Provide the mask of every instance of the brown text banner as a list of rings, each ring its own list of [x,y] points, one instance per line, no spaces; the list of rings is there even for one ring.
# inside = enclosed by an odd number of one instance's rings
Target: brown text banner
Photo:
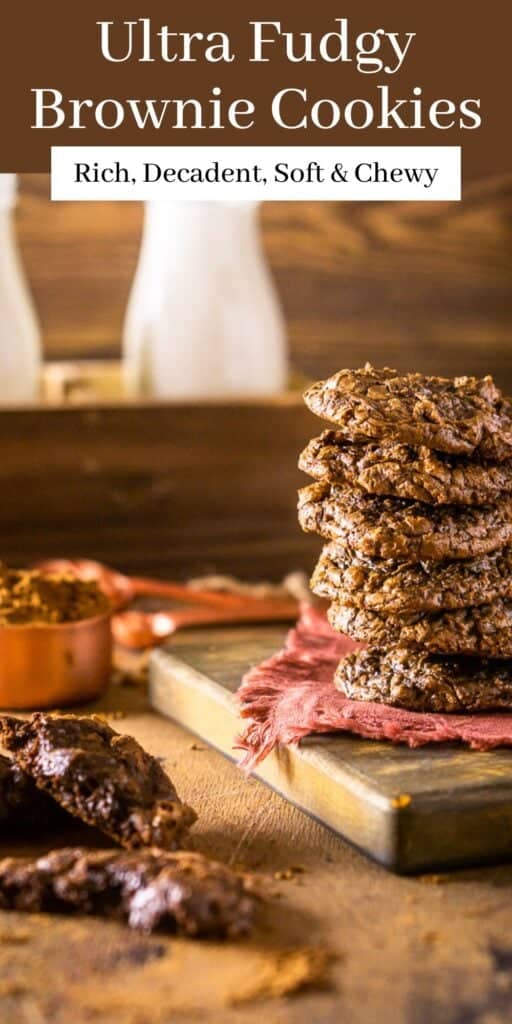
[[[22,3],[6,6],[2,16],[2,87],[0,96],[4,141],[0,151],[0,171],[47,171],[51,145],[232,146],[462,145],[465,179],[508,171],[510,158],[507,152],[508,99],[503,68],[507,66],[509,43],[502,0],[490,0],[480,12],[436,1],[421,6],[395,0],[384,7],[377,2],[333,4],[331,0],[317,0],[310,8],[289,0],[250,7],[220,0],[214,6],[201,0],[171,5],[163,0],[128,0],[121,6],[113,0],[90,0],[86,5],[50,0],[45,6]]]

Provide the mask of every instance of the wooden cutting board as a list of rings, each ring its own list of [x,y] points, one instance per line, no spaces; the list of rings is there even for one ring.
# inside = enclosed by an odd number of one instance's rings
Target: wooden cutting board
[[[257,768],[256,776],[305,812],[344,837],[387,868],[400,873],[437,870],[455,866],[508,859],[512,856],[512,749],[479,754],[453,744],[434,745],[413,751],[401,746],[333,734],[303,741],[299,749],[278,749]],[[241,726],[234,695],[244,672],[282,646],[286,628],[259,626],[190,630],[176,637],[172,646],[154,651],[150,663],[150,698],[153,706],[232,759],[238,759],[232,743]]]

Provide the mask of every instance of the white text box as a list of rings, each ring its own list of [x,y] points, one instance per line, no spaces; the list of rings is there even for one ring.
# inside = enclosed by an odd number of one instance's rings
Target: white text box
[[[461,196],[461,149],[456,147],[120,147],[53,147],[51,154],[51,197],[55,200],[284,200],[375,200],[422,201],[459,200]]]

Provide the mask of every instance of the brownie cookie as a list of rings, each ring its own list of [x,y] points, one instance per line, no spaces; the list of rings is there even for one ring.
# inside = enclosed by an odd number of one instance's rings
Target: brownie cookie
[[[386,652],[371,648],[350,654],[340,662],[335,675],[335,685],[345,696],[356,701],[377,702],[421,712],[456,713],[512,709],[512,662],[437,656],[402,648],[392,648]]]
[[[493,604],[428,614],[418,613],[414,615],[395,617],[386,614],[345,605],[337,601],[333,602],[328,612],[328,618],[333,628],[346,634],[356,640],[380,648],[390,644],[405,648],[422,649],[431,653],[460,654],[499,659],[512,657],[512,602],[497,601]]]
[[[247,933],[252,926],[256,902],[250,891],[250,879],[196,853],[170,853],[159,850],[147,850],[128,853],[114,850],[92,850],[80,848],[63,848],[39,858],[6,858],[0,862],[0,908],[35,913],[41,912],[94,914],[110,918],[127,919],[129,926],[149,933],[159,928],[190,937],[235,937]]]
[[[357,444],[347,442],[340,432],[329,430],[310,442],[300,456],[298,468],[314,478],[336,484],[354,486],[374,495],[386,495],[434,504],[447,504],[482,505],[495,502],[504,494],[512,492],[512,463],[492,463],[434,451],[423,446],[417,447],[392,441],[372,442]]]
[[[315,383],[305,393],[305,402],[313,413],[336,424],[341,434],[350,441],[391,440],[437,449],[444,452],[469,455],[477,451],[481,456],[502,460],[512,455],[512,416],[509,404],[504,402],[491,377],[480,379],[472,377],[445,378],[412,374],[401,375],[389,368],[377,369],[368,364],[364,368],[356,370],[342,370],[326,380]]]
[[[324,547],[311,580],[311,588],[318,597],[340,600],[344,604],[390,615],[447,610],[488,604],[501,597],[512,599],[512,548],[508,547],[473,559],[440,562],[428,561],[412,564],[358,557],[333,542]]]
[[[33,780],[12,760],[0,755],[0,826],[8,826],[9,833],[34,833],[34,831],[43,829],[49,824],[55,824],[61,819],[65,819],[65,814],[52,799],[38,789]]]
[[[350,548],[359,556],[399,560],[412,563],[424,560],[459,559],[471,558],[504,547],[512,541],[512,499],[503,499],[499,506],[472,507],[468,506],[433,506],[397,498],[371,496],[360,490],[344,488],[323,482],[310,485],[299,491],[298,520],[305,532],[315,532]]]
[[[27,721],[5,715],[0,718],[0,729],[3,742],[20,768],[34,780],[37,786],[48,794],[66,811],[90,825],[98,828],[123,847],[130,848],[155,845],[167,849],[175,849],[196,817],[192,809],[181,803],[171,781],[157,760],[145,751],[133,737],[118,734],[97,716],[54,715],[35,713]]]
[[[502,462],[512,458],[512,402],[508,399],[502,399],[492,420],[487,423],[482,435],[482,439],[473,454],[478,458],[491,462]]]

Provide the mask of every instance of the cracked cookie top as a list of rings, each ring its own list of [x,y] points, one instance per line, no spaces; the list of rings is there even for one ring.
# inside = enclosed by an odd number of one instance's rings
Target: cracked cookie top
[[[493,463],[479,459],[437,452],[424,446],[415,446],[394,441],[370,441],[365,444],[348,442],[340,431],[326,430],[322,435],[311,440],[299,457],[299,468],[316,480],[343,485],[355,486],[373,495],[392,496],[434,504],[484,505],[498,500],[505,494],[512,492],[512,462]]]
[[[440,561],[427,560],[414,564],[360,557],[348,549],[332,542],[324,547],[311,579],[311,588],[319,597],[340,600],[345,604],[391,615],[396,614],[445,610],[488,604],[500,597],[512,598],[512,548],[508,547],[473,559]]]
[[[512,668],[510,662],[458,657],[438,656],[398,647],[385,651],[375,648],[368,648],[349,655],[340,662],[335,675],[335,686],[349,698],[357,701],[376,702],[420,712],[457,713],[490,710],[509,709],[512,705]]]
[[[502,461],[512,455],[512,409],[489,376],[480,379],[473,377],[444,378],[419,374],[401,374],[390,368],[377,369],[368,364],[356,370],[343,369],[324,381],[319,381],[306,390],[304,398],[308,407],[314,414],[335,424],[346,439],[357,442],[373,439],[390,440],[436,449],[443,452],[468,455],[477,452],[482,456]]]
[[[437,506],[397,498],[372,496],[359,489],[330,485],[323,482],[310,485],[299,491],[298,516],[304,532],[315,532],[329,540],[333,540],[364,557],[390,559],[414,563],[424,560],[461,559],[471,558],[503,547],[512,542],[512,499],[504,499],[499,505],[478,507],[449,505]]]

